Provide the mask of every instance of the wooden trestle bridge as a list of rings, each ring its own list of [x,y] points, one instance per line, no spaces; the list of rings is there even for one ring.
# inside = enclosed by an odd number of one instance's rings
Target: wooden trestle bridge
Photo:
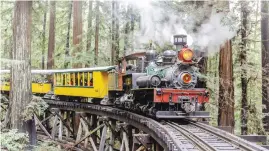
[[[49,108],[46,114],[46,117],[38,117],[35,115],[35,119],[36,127],[38,131],[40,139],[50,139],[60,144],[64,150],[104,151],[140,151],[144,150],[149,151],[218,151],[237,151],[241,150],[246,151],[257,151],[268,150],[260,146],[245,140],[232,134],[214,127],[201,123],[188,120],[178,122],[174,121],[159,121],[120,109],[109,106],[97,105],[88,103],[76,102],[67,102],[48,99],[44,100],[49,104]]]

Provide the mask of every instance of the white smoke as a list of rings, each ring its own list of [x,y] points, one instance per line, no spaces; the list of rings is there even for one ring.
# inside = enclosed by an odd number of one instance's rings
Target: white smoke
[[[225,17],[223,13],[217,13],[219,14],[212,13],[210,18],[209,21],[203,24],[202,24],[197,33],[193,33],[192,35],[194,38],[194,44],[202,51],[206,49],[210,53],[218,52],[221,45],[224,44],[227,39],[230,39],[234,37],[236,33],[234,30],[230,30],[232,29],[228,26],[224,26],[222,22],[222,19]]]
[[[204,51],[206,50],[210,53],[218,52],[221,45],[228,39],[230,39],[235,36],[236,32],[231,30],[229,26],[223,25],[222,21],[226,16],[221,13],[216,13],[213,9],[211,15],[208,20],[203,20],[204,11],[208,11],[208,8],[194,8],[193,6],[189,6],[186,8],[182,8],[182,13],[170,10],[166,7],[162,7],[162,5],[158,5],[158,1],[149,1],[145,0],[143,1],[139,0],[137,1],[129,1],[132,5],[138,8],[141,17],[140,24],[140,29],[135,35],[135,47],[139,47],[144,43],[149,43],[150,40],[158,42],[159,45],[162,45],[167,42],[172,42],[173,35],[180,34],[187,34],[188,45],[200,51]],[[202,22],[201,27],[196,27],[198,22]],[[192,29],[195,27],[198,29],[194,32]]]

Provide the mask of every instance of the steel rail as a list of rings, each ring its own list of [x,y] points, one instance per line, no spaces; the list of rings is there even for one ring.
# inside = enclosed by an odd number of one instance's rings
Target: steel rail
[[[170,132],[165,126],[158,122],[150,118],[143,116],[124,110],[123,110],[109,106],[90,104],[91,103],[71,102],[43,99],[49,104],[50,108],[55,108],[73,111],[81,112],[85,112],[101,116],[106,116],[113,119],[120,121],[125,122],[143,131],[148,134],[164,148],[164,150],[169,151],[188,151],[185,145],[181,143],[179,143],[177,139],[175,134]]]
[[[233,144],[236,148],[236,146],[240,148],[240,150],[251,151],[264,151],[268,150],[264,148],[251,142],[245,140],[239,137],[227,132],[211,126],[202,123],[189,120],[188,121],[193,127],[194,128],[198,128],[203,130],[203,131],[215,136],[223,140],[228,143]]]
[[[192,142],[189,143],[191,143],[195,146],[193,146],[195,149],[197,145],[198,148],[197,149],[204,151],[215,151],[215,149],[206,142],[189,131],[182,126],[178,124],[172,122],[170,123],[166,123],[169,125],[174,128],[187,138]]]

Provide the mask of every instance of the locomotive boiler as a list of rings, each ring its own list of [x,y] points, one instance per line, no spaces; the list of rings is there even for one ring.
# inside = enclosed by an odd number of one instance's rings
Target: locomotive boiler
[[[209,97],[206,89],[196,87],[199,80],[198,76],[199,70],[196,59],[195,60],[193,50],[187,47],[186,35],[174,35],[174,43],[176,46],[176,50],[165,50],[164,52],[157,54],[155,50],[149,50],[144,53],[136,53],[123,58],[119,64],[119,71],[124,73],[122,77],[122,85],[123,91],[119,93],[110,96],[114,102],[118,107],[127,108],[127,109],[145,113],[145,114],[159,118],[166,118],[205,117],[205,118],[209,117],[209,112],[201,111],[201,107],[207,102]],[[129,61],[134,59],[136,61]],[[128,64],[128,62],[132,63]]]

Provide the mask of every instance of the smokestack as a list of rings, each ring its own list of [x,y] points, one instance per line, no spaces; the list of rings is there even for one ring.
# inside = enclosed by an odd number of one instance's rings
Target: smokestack
[[[187,35],[174,35],[174,45],[176,45],[176,48],[178,51],[182,49],[187,43]]]

